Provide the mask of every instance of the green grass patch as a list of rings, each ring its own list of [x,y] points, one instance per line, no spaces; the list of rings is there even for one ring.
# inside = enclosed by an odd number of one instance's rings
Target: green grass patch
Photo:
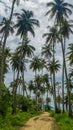
[[[29,112],[21,112],[15,115],[10,115],[12,114],[5,116],[7,117],[4,117],[0,116],[0,130],[19,130],[19,128],[23,126],[29,118],[36,116],[40,114],[41,113],[36,111],[33,111]]]
[[[51,116],[52,116],[56,119],[58,127],[59,127],[59,130],[73,130],[73,118],[70,118],[67,113],[63,113],[65,114],[61,113],[57,114],[53,111],[51,111]]]

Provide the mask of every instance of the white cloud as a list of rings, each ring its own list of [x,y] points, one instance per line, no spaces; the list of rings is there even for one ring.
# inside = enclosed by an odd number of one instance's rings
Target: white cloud
[[[47,25],[52,25],[54,21],[55,20],[49,20],[48,22],[48,15],[46,18],[45,14],[48,9],[47,7],[46,9],[46,2],[53,1],[51,0],[31,0],[24,2],[24,0],[20,0],[20,4],[19,6],[15,5],[15,9],[14,12],[20,12],[22,8],[27,9],[33,10],[34,12],[34,17],[40,21],[40,28],[38,28],[36,29],[35,27],[35,31],[36,35],[34,39],[31,35],[30,37],[31,41],[31,44],[35,46],[36,48],[36,53],[39,54],[40,54],[41,48],[43,45],[45,41],[46,40],[42,38],[43,33],[47,32],[47,28],[46,30]],[[11,1],[9,0],[2,0],[2,2],[6,3],[4,4],[0,3],[0,16],[6,16],[8,17],[10,13],[10,8],[7,7],[11,7]],[[11,35],[8,39],[7,46],[8,46],[13,50],[17,47],[17,43],[20,41],[17,40],[17,36],[15,39],[15,37],[11,37]],[[61,49],[60,45],[57,45],[57,59],[61,60],[59,61],[62,62],[62,58]],[[26,76],[25,74],[26,80],[32,79],[30,78],[34,76],[30,76],[34,74],[29,70],[30,71],[26,72]],[[11,73],[6,76],[7,77],[6,82],[7,80],[6,84],[10,84],[7,82],[10,82],[10,79],[13,79],[9,77],[11,76],[12,78],[11,72],[9,72]],[[66,42],[68,43],[73,41],[73,40],[72,36],[71,36],[69,41]],[[62,72],[58,73],[59,77],[61,77],[60,73]],[[67,2],[71,3],[70,2],[70,1],[67,0]],[[73,3],[73,1],[71,0],[72,5]],[[14,17],[13,18],[15,21]],[[72,19],[72,16],[71,17]]]

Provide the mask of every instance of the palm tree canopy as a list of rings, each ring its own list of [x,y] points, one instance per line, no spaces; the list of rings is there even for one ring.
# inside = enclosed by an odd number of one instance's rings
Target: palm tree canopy
[[[27,57],[31,57],[34,54],[35,48],[33,46],[29,44],[29,41],[23,41],[23,48],[22,45],[19,46],[19,47],[17,48],[18,53],[21,53],[21,49],[23,54],[23,57],[27,56]],[[21,44],[22,44],[22,43]]]
[[[40,70],[40,61],[41,59],[37,57],[39,56],[34,56],[32,59],[30,66],[30,69],[33,69],[33,71]]]
[[[45,37],[46,37],[46,43],[48,43],[49,41],[49,45],[57,42],[56,41],[56,40],[60,40],[59,37],[57,28],[54,26],[55,27],[51,27],[49,33],[46,33],[42,36]]]
[[[16,14],[17,16],[17,24],[13,27],[17,28],[17,34],[15,35],[21,35],[22,38],[26,33],[27,35],[27,32],[29,32],[34,36],[35,36],[34,27],[35,26],[39,26],[39,21],[33,18],[33,12],[28,10],[27,11],[23,9],[22,10],[22,14]]]
[[[5,16],[0,24],[0,33],[6,34],[5,33],[9,36],[10,32],[12,35],[14,32],[13,25],[12,27],[13,23],[12,21],[10,22],[7,18],[6,20]]]
[[[55,70],[56,74],[59,70],[61,66],[58,60],[54,61],[51,61],[48,65],[47,64],[48,68],[53,75],[53,73]]]
[[[11,60],[10,64],[12,65],[13,72],[14,71],[16,70],[17,72],[19,68],[20,56],[17,51],[16,52],[12,54]],[[20,71],[22,72],[23,71],[23,67],[24,65],[24,70],[26,70],[26,66],[23,62],[23,58],[21,61]],[[26,62],[25,60],[24,62]]]
[[[62,27],[61,25],[60,33],[65,37],[63,38],[68,38],[69,40],[69,34],[72,33],[73,35],[73,32],[71,28],[73,27],[73,21],[71,20],[67,21],[65,18],[62,22]]]
[[[60,21],[63,20],[63,16],[64,17],[68,18],[68,14],[71,15],[72,13],[71,9],[73,8],[73,5],[66,2],[64,1],[66,0],[53,0],[53,2],[51,2],[47,3],[47,7],[51,7],[52,8],[48,10],[50,11],[47,11],[46,15],[49,14],[50,14],[50,16],[52,19],[55,15],[55,21],[58,23],[62,22]]]
[[[51,50],[52,52],[52,48],[48,45],[45,44],[42,48],[42,56],[43,54],[45,58],[50,58],[52,55]]]

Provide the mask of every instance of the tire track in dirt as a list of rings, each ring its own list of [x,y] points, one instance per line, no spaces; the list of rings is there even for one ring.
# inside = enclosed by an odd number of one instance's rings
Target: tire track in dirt
[[[29,119],[25,125],[21,128],[19,129],[22,130],[58,130],[55,119],[52,117],[49,116],[51,115],[47,112],[44,112],[44,114],[42,114],[39,116],[34,117]]]

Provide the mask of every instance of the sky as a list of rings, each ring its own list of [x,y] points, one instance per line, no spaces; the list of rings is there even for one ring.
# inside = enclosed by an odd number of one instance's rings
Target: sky
[[[35,28],[35,38],[33,38],[33,37],[29,35],[29,39],[31,39],[31,43],[29,44],[31,44],[36,48],[36,52],[35,52],[39,57],[40,55],[41,49],[44,43],[45,43],[45,39],[41,37],[43,36],[42,35],[46,32],[47,32],[47,28],[46,28],[49,24],[51,27],[52,23],[53,25],[54,19],[51,20],[47,17],[49,16],[45,16],[46,12],[47,12],[48,8],[46,8],[46,3],[51,1],[53,0],[33,0],[25,1],[24,3],[24,0],[20,0],[20,2],[19,6],[15,5],[14,13],[15,12],[19,12],[20,14],[22,7],[23,9],[32,10],[34,13],[34,18],[38,19],[40,23],[40,28]],[[12,0],[0,0],[0,22],[2,19],[2,17],[9,17],[10,13],[11,3]],[[10,36],[7,41],[7,46],[9,46],[13,52],[15,49],[18,45],[19,40],[17,36],[16,38],[13,34],[13,36]],[[13,74],[11,69],[10,69],[8,74],[6,75],[5,82],[7,86],[8,84],[8,87],[13,78]],[[56,45],[57,53],[57,60],[58,58],[60,62],[62,65],[62,59],[61,48],[60,44],[58,44]],[[25,72],[25,79],[27,82],[33,78],[33,72],[31,70],[27,70],[29,71]],[[57,80],[60,80],[61,78],[61,69],[60,72],[57,73]],[[68,44],[68,43],[72,43],[73,39],[72,40],[72,36],[70,36],[70,40],[68,41],[67,42],[67,46]],[[70,3],[70,1],[72,5],[73,4],[73,0],[65,0]],[[13,21],[17,20],[14,17],[13,16]],[[72,19],[73,18],[73,14],[70,18]]]

